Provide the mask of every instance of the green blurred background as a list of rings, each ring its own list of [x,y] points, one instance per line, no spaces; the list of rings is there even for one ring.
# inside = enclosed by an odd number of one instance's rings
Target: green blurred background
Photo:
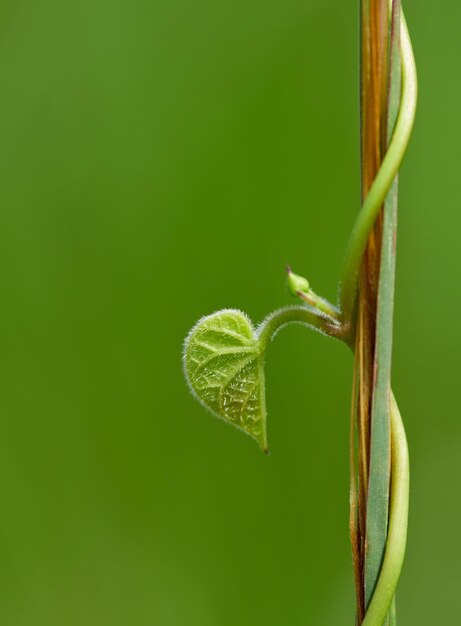
[[[0,329],[0,624],[7,626],[291,626],[353,624],[354,600],[348,537],[348,421],[352,360],[345,347],[293,326],[279,335],[270,350],[267,367],[271,457],[264,457],[250,439],[206,414],[186,390],[181,367],[182,338],[199,316],[227,306],[245,309],[255,321],[290,300],[284,289],[284,265],[289,262],[325,296],[333,299],[345,245],[358,205],[358,2],[298,0],[130,0],[2,0],[0,14]],[[408,555],[398,594],[400,624],[455,623],[460,584],[461,426],[458,406],[461,296],[459,286],[461,216],[459,205],[461,5],[453,0],[443,4],[410,1],[406,8],[419,68],[420,102],[414,136],[402,171],[395,338],[394,386],[408,429],[412,460],[412,499]]]

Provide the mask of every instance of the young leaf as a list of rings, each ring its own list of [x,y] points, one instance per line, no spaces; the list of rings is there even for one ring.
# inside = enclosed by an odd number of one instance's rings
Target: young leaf
[[[255,439],[263,450],[267,452],[266,415],[264,369],[264,344],[259,338],[249,318],[240,310],[222,310],[200,320],[186,338],[184,352],[184,371],[191,390],[200,402],[216,416],[229,422]]]

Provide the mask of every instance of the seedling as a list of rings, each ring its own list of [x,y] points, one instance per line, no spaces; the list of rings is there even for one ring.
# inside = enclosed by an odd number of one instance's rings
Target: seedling
[[[369,94],[363,67],[369,62],[373,74],[374,40],[371,35],[384,14],[386,25],[388,71],[386,75],[388,95],[383,106],[388,126],[385,150],[374,177],[365,191],[363,203],[352,230],[340,279],[338,304],[334,305],[314,292],[305,278],[287,268],[287,285],[292,295],[300,301],[299,305],[282,308],[268,316],[256,328],[245,313],[234,309],[222,310],[200,319],[186,338],[184,350],[184,370],[187,382],[197,399],[216,416],[232,424],[253,438],[264,452],[268,451],[264,367],[265,353],[274,335],[288,324],[297,323],[343,342],[355,353],[356,367],[355,398],[369,397],[368,404],[361,413],[354,403],[351,427],[351,511],[350,524],[357,597],[357,622],[366,626],[395,625],[394,596],[404,557],[407,528],[409,485],[408,449],[402,420],[390,386],[390,368],[393,286],[395,259],[395,220],[397,201],[396,177],[410,138],[415,113],[417,88],[415,64],[407,28],[399,3],[394,1],[387,6],[381,0],[364,0],[362,4],[362,48],[367,37],[371,44],[371,56],[368,49],[362,50],[362,132],[367,142],[366,115],[363,110]],[[363,258],[371,237],[376,236],[377,218],[381,221],[378,273],[373,345],[375,375],[367,395],[366,381],[361,371],[361,351],[365,340],[361,297],[368,296],[366,276],[368,267]],[[362,146],[362,181],[366,188],[367,149]],[[368,415],[369,423],[363,423],[363,414]]]

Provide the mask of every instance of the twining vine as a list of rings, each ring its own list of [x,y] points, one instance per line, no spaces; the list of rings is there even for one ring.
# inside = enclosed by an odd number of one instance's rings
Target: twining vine
[[[255,329],[246,314],[234,309],[221,310],[198,321],[186,339],[184,353],[184,372],[190,388],[199,401],[215,415],[227,421],[256,439],[262,449],[267,452],[264,358],[267,346],[278,331],[287,324],[300,323],[326,335],[341,340],[354,351],[355,320],[357,305],[358,279],[362,259],[370,233],[402,162],[411,133],[415,114],[417,91],[416,69],[410,39],[404,17],[401,13],[400,32],[401,93],[398,114],[392,137],[380,168],[354,224],[348,245],[341,275],[338,306],[334,306],[314,292],[305,278],[288,271],[288,285],[292,293],[302,300],[302,305],[282,308],[270,315]],[[386,546],[378,580],[362,622],[362,626],[382,626],[392,603],[404,559],[407,529],[409,489],[409,471],[408,450],[404,427],[395,398],[390,391],[391,473],[389,516]]]

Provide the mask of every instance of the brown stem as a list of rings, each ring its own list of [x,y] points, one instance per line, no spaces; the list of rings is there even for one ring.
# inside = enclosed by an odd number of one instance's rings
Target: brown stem
[[[366,525],[366,506],[369,466],[371,406],[374,377],[374,364],[377,300],[383,223],[381,211],[371,232],[363,259],[360,276],[355,333],[355,360],[352,408],[352,422],[357,430],[357,463],[355,463],[355,431],[351,428],[351,487],[351,521],[350,526],[356,588],[358,624],[362,622],[365,612],[364,573]],[[389,74],[388,61],[388,0],[362,0],[361,5],[361,155],[362,203],[366,197],[380,167],[387,145],[387,107]]]

